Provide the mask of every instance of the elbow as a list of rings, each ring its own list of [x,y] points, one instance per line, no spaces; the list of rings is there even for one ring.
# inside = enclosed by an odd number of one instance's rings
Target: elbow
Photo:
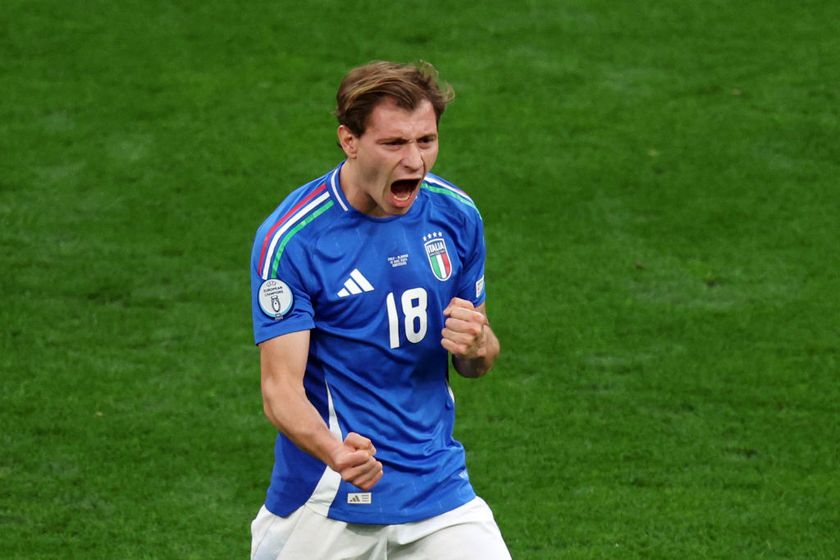
[[[264,394],[263,397],[263,411],[265,416],[273,426],[279,430],[280,428],[280,423],[276,413],[274,404],[270,398]]]

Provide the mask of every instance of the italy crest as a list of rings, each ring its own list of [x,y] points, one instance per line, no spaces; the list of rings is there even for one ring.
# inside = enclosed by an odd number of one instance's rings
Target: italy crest
[[[434,232],[424,237],[424,247],[432,270],[436,278],[441,281],[445,281],[450,278],[452,271],[452,264],[448,253],[446,244],[441,232]]]

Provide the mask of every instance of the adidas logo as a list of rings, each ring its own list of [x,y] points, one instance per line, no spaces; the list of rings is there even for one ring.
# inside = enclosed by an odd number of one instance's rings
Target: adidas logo
[[[371,493],[347,493],[347,504],[367,505],[372,503],[372,497]]]
[[[370,292],[374,291],[374,288],[358,269],[354,269],[350,274],[350,278],[345,281],[344,286],[338,293],[337,295],[342,298],[359,294],[363,292]]]

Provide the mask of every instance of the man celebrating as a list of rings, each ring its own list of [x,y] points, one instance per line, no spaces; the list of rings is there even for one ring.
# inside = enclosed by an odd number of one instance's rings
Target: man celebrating
[[[481,217],[468,194],[430,172],[438,155],[438,123],[453,92],[438,84],[436,72],[429,64],[407,65],[379,61],[349,71],[337,93],[338,140],[347,159],[325,175],[295,190],[258,229],[252,255],[252,300],[255,340],[260,349],[264,412],[279,431],[275,446],[275,463],[265,504],[252,524],[252,560],[382,559],[491,560],[511,558],[490,510],[471,488],[462,445],[453,439],[454,398],[448,382],[448,355],[459,374],[477,378],[488,372],[501,349],[485,314],[484,268],[485,250]]]

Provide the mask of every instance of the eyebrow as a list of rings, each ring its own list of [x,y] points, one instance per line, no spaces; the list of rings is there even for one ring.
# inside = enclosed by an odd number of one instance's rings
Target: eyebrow
[[[387,137],[377,140],[378,143],[386,144],[391,143],[406,143],[411,140],[407,138],[402,136],[394,136],[390,137]],[[420,140],[429,140],[437,138],[437,133],[429,133],[421,135],[416,139]]]

